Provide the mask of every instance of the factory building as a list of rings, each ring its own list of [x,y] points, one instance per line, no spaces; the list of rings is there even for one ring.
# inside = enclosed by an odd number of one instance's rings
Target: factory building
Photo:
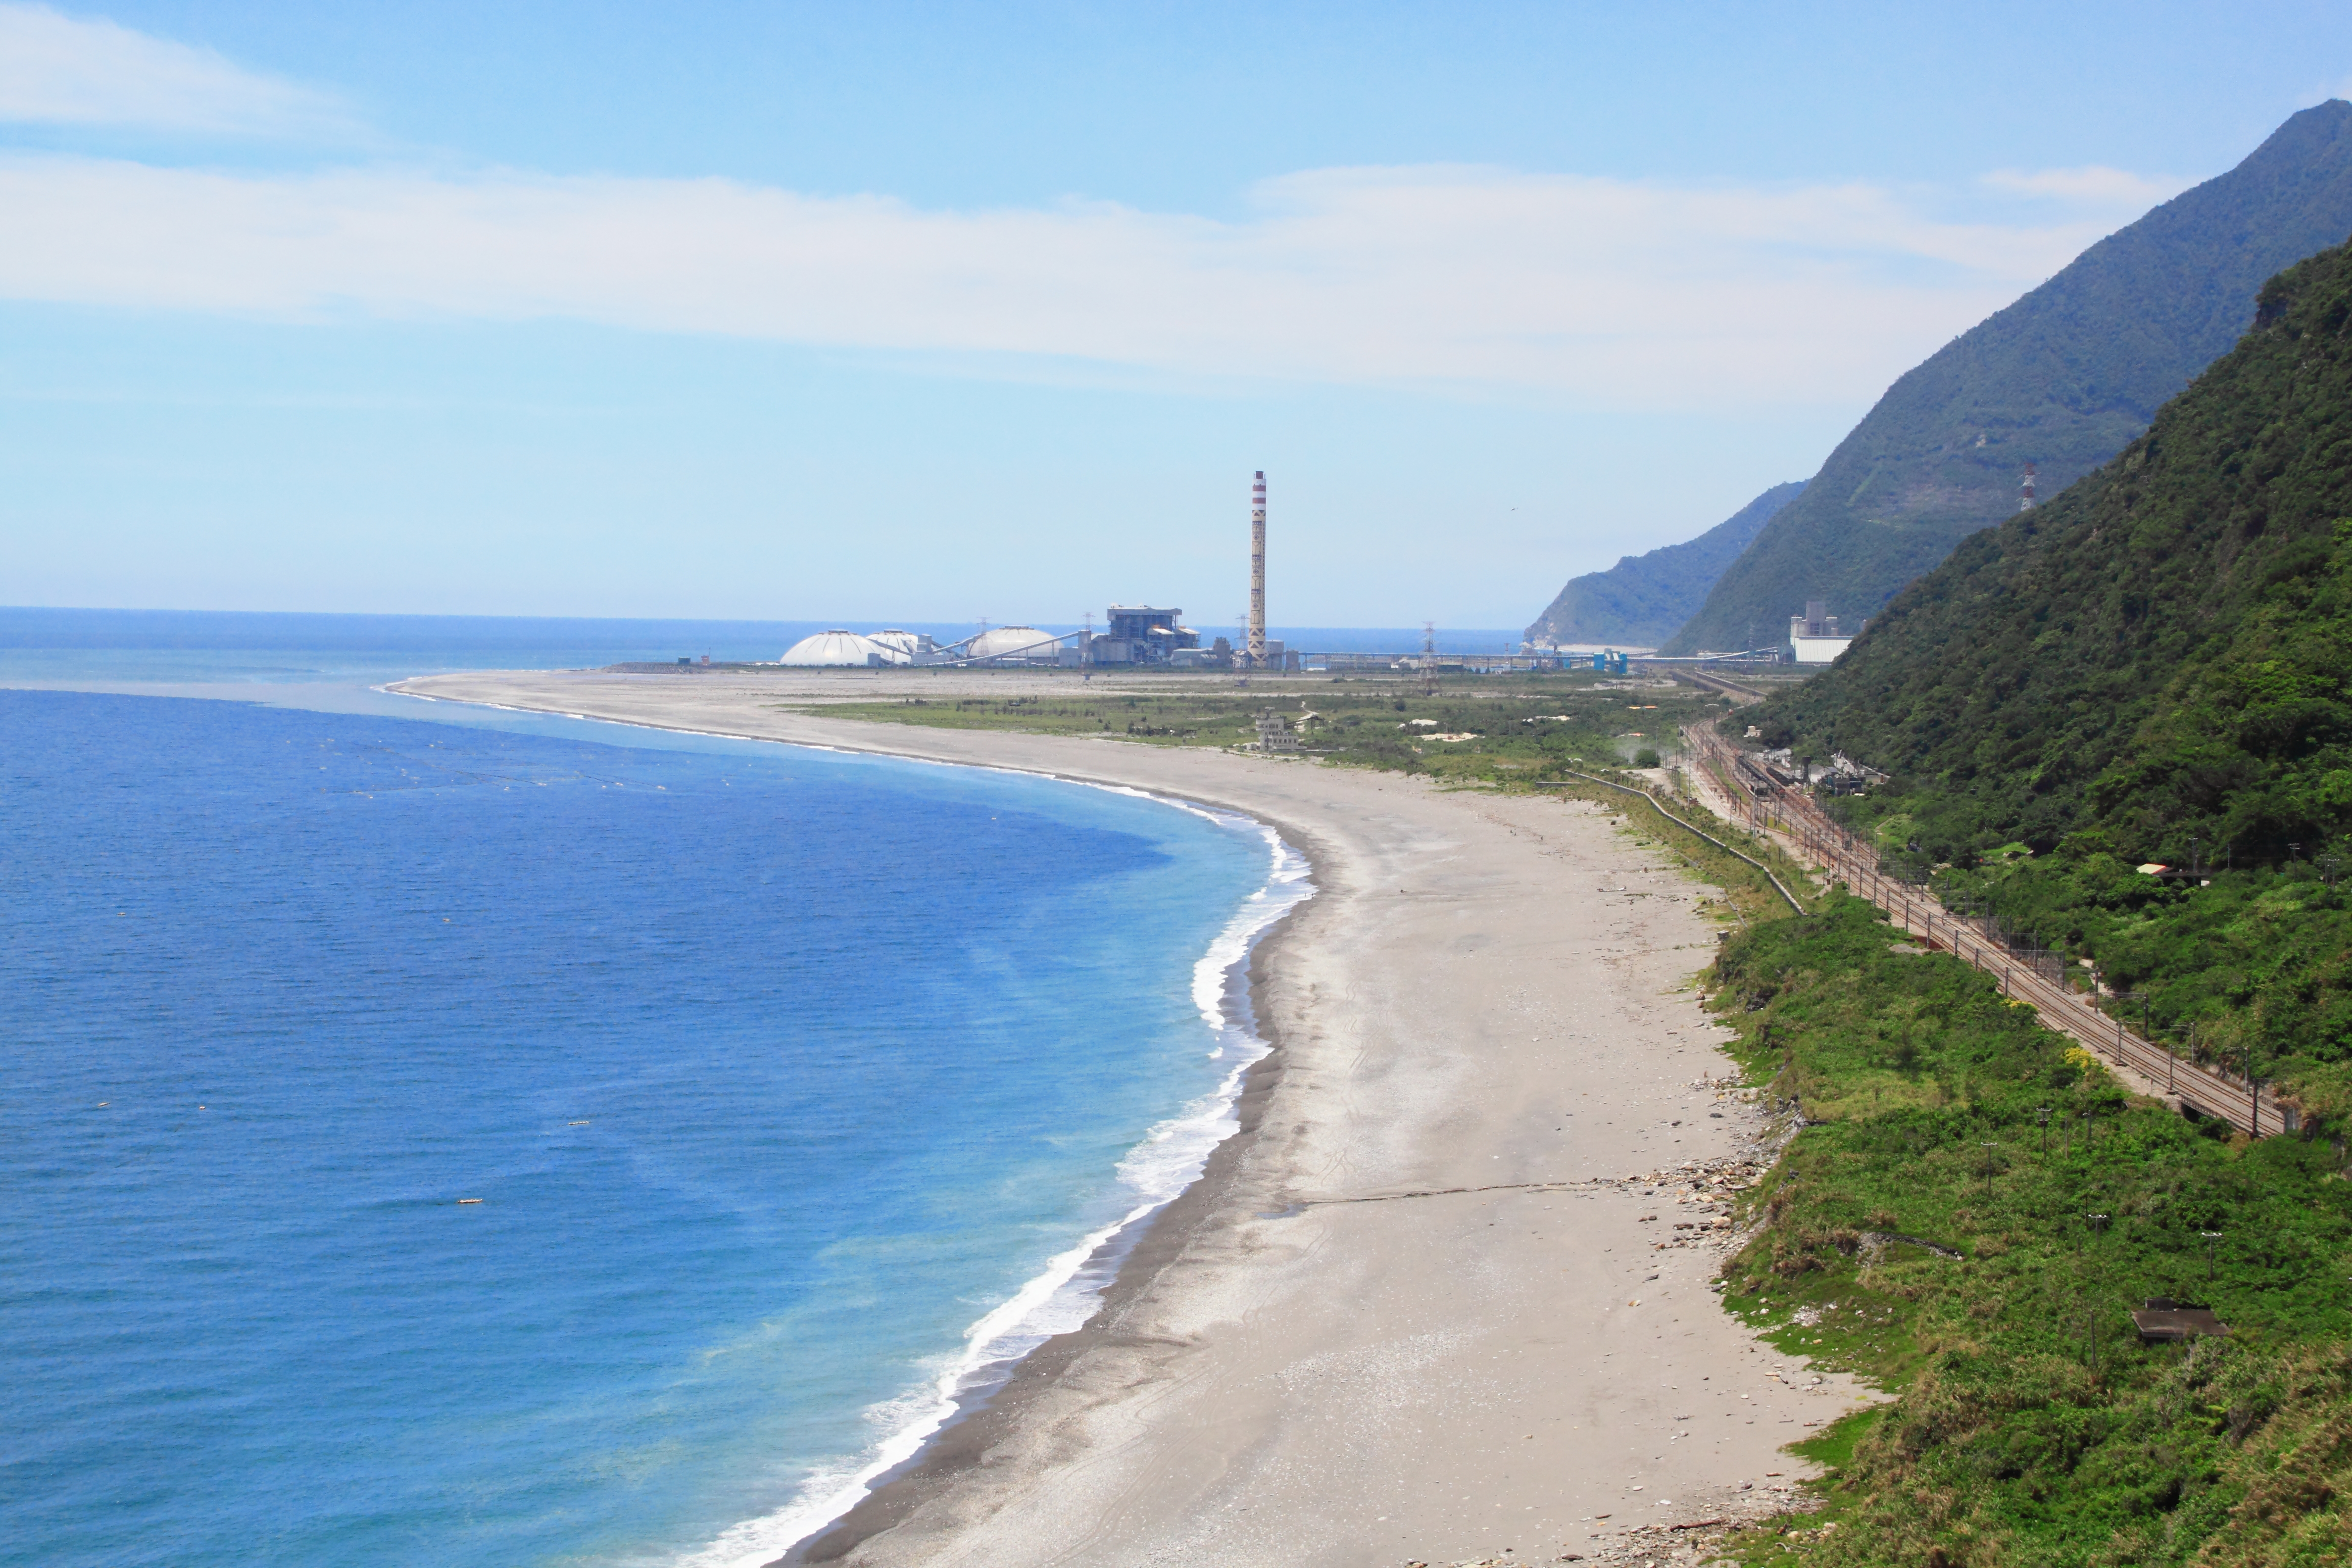
[[[1843,653],[1862,629],[1861,624],[1849,630],[1842,627],[1839,618],[1828,614],[1825,601],[1808,601],[1804,614],[1791,617],[1789,639],[1798,664],[1828,664]]]
[[[1083,651],[1086,661],[1097,666],[1172,664],[1179,650],[1197,650],[1200,646],[1198,632],[1181,625],[1181,608],[1113,605],[1107,610],[1107,632],[1086,642]]]
[[[889,628],[868,636],[866,639],[883,649],[905,656],[895,662],[919,662],[938,651],[934,639],[927,634],[913,633],[895,628]]]

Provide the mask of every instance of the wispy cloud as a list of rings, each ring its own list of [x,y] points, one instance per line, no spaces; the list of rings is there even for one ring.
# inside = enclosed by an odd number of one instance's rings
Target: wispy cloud
[[[2047,276],[2126,215],[2179,188],[2109,168],[1994,173],[1982,189],[2032,201],[2023,223],[1956,222],[1937,215],[1938,194],[1859,184],[1677,184],[1436,165],[1310,171],[1265,182],[1237,222],[1085,201],[1024,208],[927,210],[886,196],[818,197],[720,179],[614,179],[491,170],[461,176],[378,167],[302,174],[240,174],[40,153],[0,159],[0,298],[317,320],[352,318],[568,319],[628,329],[1060,366],[1079,363],[1152,374],[1517,389],[1619,406],[1722,407],[1867,396],[1934,347]],[[0,0],[0,121],[302,137],[353,129],[332,97],[112,23]]]
[[[2016,227],[1942,221],[1895,192],[1865,185],[1692,187],[1447,166],[1325,170],[1268,181],[1240,222],[1088,203],[986,211],[925,210],[888,197],[823,198],[724,180],[570,178],[495,171],[464,178],[377,170],[259,176],[45,155],[0,160],[0,297],[318,320],[352,316],[577,320],[631,329],[893,351],[1048,357],[1179,374],[1528,389],[1623,405],[1720,406],[1873,393],[1926,353],[2054,270],[2112,225],[2112,215]]]
[[[2092,165],[2074,168],[2035,171],[1999,170],[1981,176],[1982,184],[2010,195],[2053,199],[2084,205],[2108,205],[2141,210],[2176,195],[2194,183],[2187,179],[2146,176],[2105,166]]]
[[[0,122],[97,127],[110,126],[231,135],[304,135],[347,129],[349,118],[336,100],[324,93],[240,67],[213,51],[154,37],[105,20],[72,18],[46,5],[0,3]]]

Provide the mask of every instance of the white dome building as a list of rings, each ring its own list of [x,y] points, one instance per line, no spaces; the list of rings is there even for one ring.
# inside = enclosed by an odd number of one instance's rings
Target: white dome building
[[[866,667],[906,662],[906,657],[877,644],[867,637],[841,629],[830,629],[802,639],[780,658],[781,665],[794,667]]]
[[[1051,660],[1056,656],[1060,639],[1037,628],[1024,626],[1007,626],[991,629],[975,638],[970,646],[967,657],[975,660],[1015,658]]]
[[[909,663],[917,657],[934,653],[936,645],[929,635],[891,628],[867,636],[866,640],[879,647],[893,663]]]

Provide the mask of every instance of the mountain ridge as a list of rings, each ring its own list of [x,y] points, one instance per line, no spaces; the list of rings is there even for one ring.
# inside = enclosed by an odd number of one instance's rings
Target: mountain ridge
[[[1947,901],[1986,908],[2011,931],[2095,961],[2113,991],[2139,994],[2155,1033],[2273,1078],[2310,1112],[2352,1114],[2352,244],[2296,264],[2261,290],[2253,328],[2112,462],[2043,506],[1967,540],[1945,563],[1906,588],[1837,663],[1802,687],[1743,715],[1773,742],[1821,758],[1840,751],[1893,776],[1837,809],[1896,858],[1935,868]],[[2183,868],[2180,879],[2141,872],[2140,866]]]
[[[1572,578],[1525,633],[1528,641],[1560,644],[1601,642],[1655,647],[1696,615],[1712,584],[1774,516],[1806,489],[1804,481],[1789,481],[1770,488],[1721,523],[1691,540],[1622,558],[1610,569]]]
[[[1740,646],[1748,625],[1782,626],[1810,598],[1824,599],[1841,617],[1872,616],[1906,584],[1940,563],[1963,538],[2015,512],[2025,464],[2036,462],[2047,495],[2104,465],[2146,427],[2158,406],[2226,351],[2253,318],[2256,291],[2281,268],[2352,236],[2352,103],[2333,100],[2292,116],[2235,168],[2183,194],[2095,245],[2044,284],[1949,343],[1898,380],[1831,455],[1804,493],[1771,521],[1712,588],[1703,607],[1662,648],[1671,654]]]

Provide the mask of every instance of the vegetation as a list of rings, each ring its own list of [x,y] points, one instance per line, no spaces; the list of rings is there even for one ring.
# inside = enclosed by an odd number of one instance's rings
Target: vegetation
[[[804,706],[800,710],[842,718],[933,726],[1101,736],[1156,744],[1231,747],[1255,743],[1257,717],[1271,710],[1295,726],[1302,752],[1344,765],[1368,766],[1470,783],[1558,779],[1565,769],[1626,767],[1642,747],[1675,737],[1680,725],[1715,711],[1714,700],[1666,686],[1602,683],[1588,674],[1470,677],[1448,682],[1433,697],[1394,679],[1264,680],[1246,691],[1204,677],[1116,677],[1083,695],[975,695],[968,686],[940,698]]]
[[[2256,291],[2269,275],[2352,234],[2352,105],[2333,100],[2294,115],[2239,167],[2168,203],[2094,247],[2047,283],[1963,335],[1900,379],[1832,454],[1805,493],[1771,521],[1717,584],[1695,618],[1664,646],[1672,652],[1748,647],[1756,636],[1776,643],[1807,599],[1824,598],[1840,616],[1873,616],[1905,584],[1935,566],[1964,539],[2014,511],[2026,461],[2038,462],[2045,495],[2105,464],[2145,428],[2157,408],[2226,350],[2252,321]]]
[[[1861,1374],[1895,1395],[1800,1447],[1835,1468],[1820,1487],[1822,1514],[1750,1531],[1726,1544],[1739,1562],[1866,1565],[2335,1563],[2352,1556],[2352,1524],[2341,1500],[2352,1485],[2352,1191],[2329,1144],[2289,1138],[2226,1141],[2121,1091],[2096,1064],[1959,961],[1911,949],[1862,900],[1833,895],[1816,915],[1759,924],[1729,939],[1710,976],[1715,1006],[1740,1033],[1735,1050],[1764,1096],[1801,1105],[1806,1126],[1747,1204],[1769,1224],[1726,1270],[1726,1304],[1789,1352]],[[2142,1345],[2126,1310],[2158,1296],[2210,1306],[2231,1332],[2184,1345]]]
[[[1573,578],[1526,633],[1528,640],[1559,644],[1617,644],[1643,647],[1656,647],[1693,617],[1719,577],[1774,517],[1805,489],[1801,481],[1775,485],[1722,523],[1690,541],[1622,559],[1611,569]]]
[[[2262,324],[2110,466],[2042,508],[1969,541],[1942,567],[1905,592],[1844,660],[1814,681],[1746,713],[1773,741],[1820,757],[1842,752],[1893,774],[1891,783],[1840,805],[1848,820],[1938,868],[1948,901],[1980,900],[2011,929],[2094,959],[2117,988],[2146,994],[2142,1010],[2158,1033],[2276,1077],[2308,1111],[2342,1116],[2352,1100],[2352,917],[2339,885],[2352,860],[2352,247],[2300,263],[2263,290]]]
[[[1685,827],[1713,821],[1699,801],[1622,772],[1627,765],[1657,766],[1655,742],[1675,736],[1682,726],[1721,710],[1725,700],[1710,693],[1600,680],[1589,675],[1481,677],[1423,697],[1417,688],[1382,680],[1265,680],[1247,692],[1190,677],[1116,677],[1084,695],[977,695],[964,683],[961,696],[801,706],[798,710],[869,721],[1092,736],[1151,744],[1231,747],[1255,742],[1258,715],[1271,710],[1299,724],[1303,753],[1329,763],[1417,773],[1462,787],[1536,790],[1602,806],[1645,847],[1658,847],[1725,892],[1720,912],[1741,921],[1783,914],[1789,906],[1773,881],[1804,898],[1810,887],[1801,869],[1769,842],[1719,822],[1705,829],[1717,843]]]

